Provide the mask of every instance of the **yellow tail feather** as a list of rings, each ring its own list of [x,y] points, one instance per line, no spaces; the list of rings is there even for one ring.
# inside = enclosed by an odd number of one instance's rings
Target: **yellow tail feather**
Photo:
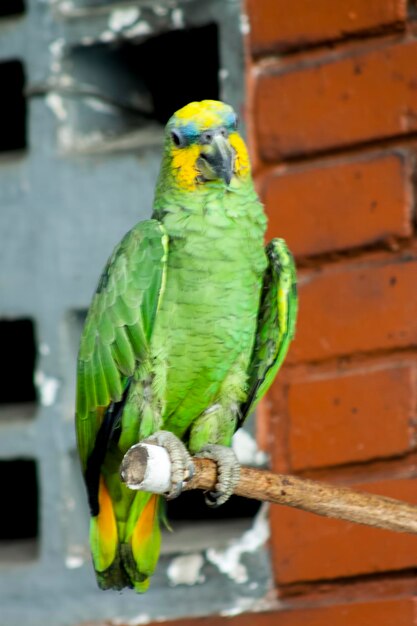
[[[131,548],[137,571],[142,576],[148,577],[146,580],[138,581],[134,583],[135,589],[140,592],[145,591],[149,584],[149,578],[154,572],[159,556],[161,539],[161,535],[159,521],[159,496],[146,494],[142,494],[143,497],[147,497],[148,499],[142,510],[134,527],[130,540]]]
[[[107,570],[113,562],[117,553],[118,537],[117,528],[115,516],[111,499],[104,480],[102,476],[100,478],[98,501],[99,499],[99,514],[95,517],[91,517],[90,528],[90,543],[95,570],[101,572]]]

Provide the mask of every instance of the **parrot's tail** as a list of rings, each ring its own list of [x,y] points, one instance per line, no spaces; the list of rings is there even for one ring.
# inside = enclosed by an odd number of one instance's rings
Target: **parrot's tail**
[[[121,555],[124,568],[130,580],[130,585],[138,592],[143,592],[147,590],[152,575],[156,567],[159,556],[161,540],[160,519],[161,497],[156,495],[138,491],[132,504],[126,528],[126,535],[127,541],[121,545]]]
[[[113,504],[103,479],[101,477],[99,491],[99,512],[97,516],[91,518],[90,531],[90,543],[97,580],[101,589],[122,589],[126,587],[134,588],[138,592],[146,591],[158,560],[161,540],[160,523],[160,496],[143,492],[137,492],[130,508],[129,515],[126,523],[122,524],[116,522]]]

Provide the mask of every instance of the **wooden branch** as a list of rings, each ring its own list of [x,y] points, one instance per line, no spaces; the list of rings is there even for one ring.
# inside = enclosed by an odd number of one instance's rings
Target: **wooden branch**
[[[314,481],[247,467],[241,467],[240,480],[233,494],[245,497],[293,507],[324,516],[398,532],[417,533],[417,507],[398,500]],[[166,450],[158,446],[146,444],[136,444],[126,453],[121,466],[121,477],[129,488],[163,494],[170,489],[170,461]],[[211,460],[194,458],[195,476],[185,484],[184,490],[196,489],[213,490],[216,482],[216,464]]]

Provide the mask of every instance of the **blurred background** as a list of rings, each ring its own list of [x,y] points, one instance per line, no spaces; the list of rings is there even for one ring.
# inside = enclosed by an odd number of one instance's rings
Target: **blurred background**
[[[249,142],[256,182],[269,217],[268,237],[284,236],[296,257],[299,275],[300,309],[297,337],[285,365],[256,418],[236,440],[242,463],[262,465],[268,457],[274,470],[347,485],[417,503],[416,444],[417,250],[415,240],[415,155],[417,136],[417,4],[414,0],[168,0],[0,0],[0,342],[3,358],[0,397],[0,626],[94,626],[132,626],[159,621],[196,626],[302,625],[327,626],[415,626],[417,539],[328,520],[278,506],[267,509],[236,499],[213,516],[196,496],[181,497],[168,511],[175,533],[165,533],[162,559],[147,595],[98,591],[87,547],[88,512],[76,453],[73,420],[76,353],[84,317],[100,272],[115,243],[134,223],[150,215],[165,122],[174,111],[193,99],[220,98],[232,104],[241,115],[243,131]]]

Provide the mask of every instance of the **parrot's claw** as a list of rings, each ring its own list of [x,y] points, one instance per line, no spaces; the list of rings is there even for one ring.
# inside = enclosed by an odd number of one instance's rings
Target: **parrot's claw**
[[[215,461],[217,465],[217,482],[215,486],[215,491],[206,493],[205,500],[208,507],[215,508],[225,503],[233,493],[235,488],[239,481],[240,473],[240,466],[236,456],[232,449],[221,445],[211,444],[206,446],[194,456],[202,458],[208,458]]]
[[[180,495],[186,482],[191,479],[194,474],[194,466],[192,458],[187,449],[181,440],[177,438],[174,434],[168,431],[160,430],[144,440],[145,443],[157,445],[164,447],[168,453],[171,463],[171,484],[170,489],[166,496],[167,499],[174,499]]]

